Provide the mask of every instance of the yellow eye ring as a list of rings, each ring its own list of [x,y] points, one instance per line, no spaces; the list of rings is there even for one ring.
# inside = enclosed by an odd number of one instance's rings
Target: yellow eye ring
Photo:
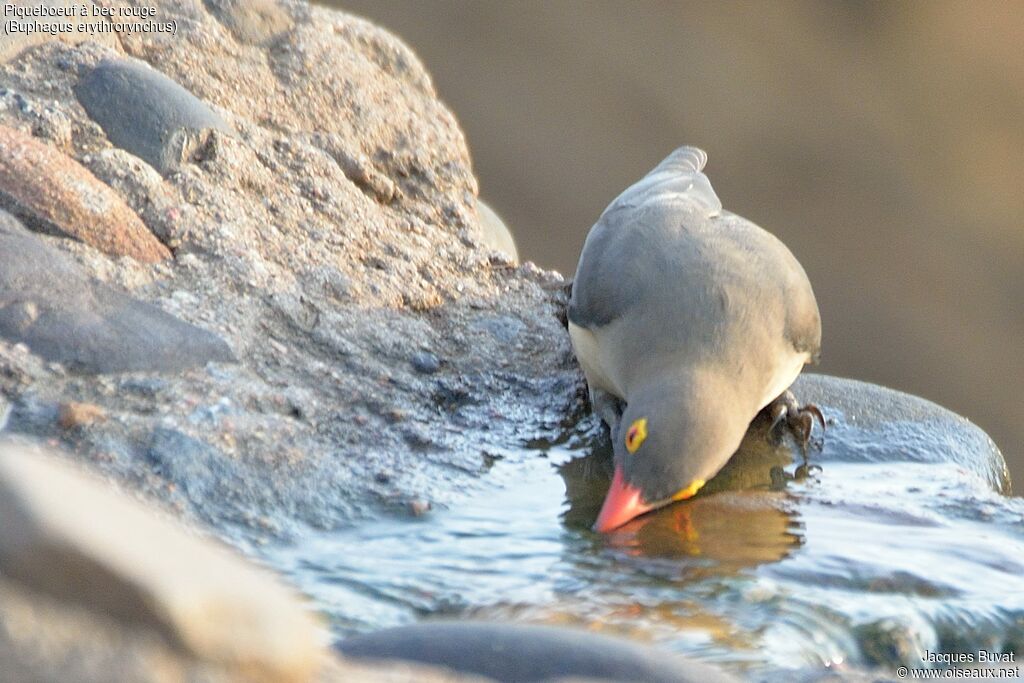
[[[636,452],[647,437],[647,418],[641,418],[634,421],[630,426],[625,435],[625,444],[627,451],[631,454]]]

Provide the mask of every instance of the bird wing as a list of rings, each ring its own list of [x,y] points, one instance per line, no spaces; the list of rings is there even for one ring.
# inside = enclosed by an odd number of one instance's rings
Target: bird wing
[[[629,231],[639,225],[648,209],[669,204],[681,204],[696,215],[708,217],[721,213],[722,205],[703,170],[708,156],[703,150],[693,147],[681,147],[674,151],[644,177],[621,193],[605,210],[587,237],[574,280],[568,316],[575,325],[590,329],[605,325],[622,315],[632,302],[637,300],[637,289],[644,280],[643,273],[632,273],[632,269],[643,268],[643,259],[627,259],[624,251],[631,251]]]

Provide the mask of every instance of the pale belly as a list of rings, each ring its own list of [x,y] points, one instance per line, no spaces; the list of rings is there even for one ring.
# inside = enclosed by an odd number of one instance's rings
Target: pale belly
[[[809,354],[800,354],[794,353],[791,357],[779,364],[769,383],[766,391],[757,405],[755,414],[788,389],[798,377],[804,366],[810,359]]]
[[[624,399],[626,398],[616,361],[607,353],[607,349],[599,343],[594,333],[590,330],[578,326],[570,321],[568,325],[570,336],[576,357],[582,369],[591,388],[597,388]]]
[[[618,362],[608,350],[612,344],[602,344],[594,332],[569,322],[569,332],[576,356],[591,387],[606,391],[627,401],[629,382]],[[750,387],[750,393],[742,392],[752,399],[748,409],[752,409],[751,417],[789,388],[799,375],[809,358],[808,354],[793,352],[778,359],[766,382],[761,387]],[[613,339],[621,330],[615,329],[616,323],[600,329],[600,338],[606,340]]]

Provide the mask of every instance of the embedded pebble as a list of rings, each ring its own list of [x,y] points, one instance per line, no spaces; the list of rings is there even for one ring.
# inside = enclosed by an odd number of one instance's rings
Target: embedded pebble
[[[115,193],[75,160],[20,131],[0,125],[0,207],[8,210],[22,218],[31,229],[74,237],[112,256],[128,256],[145,263],[155,263],[170,256],[169,250],[156,239],[130,207]]]
[[[210,130],[231,133],[231,127],[204,102],[172,79],[143,62],[132,59],[104,60],[84,76],[75,87],[75,94],[91,118],[99,124],[113,144],[144,160],[165,176],[185,163],[196,160],[210,142]]]
[[[58,422],[62,429],[68,430],[82,426],[87,426],[99,422],[106,421],[107,417],[105,410],[101,407],[91,403],[69,401],[61,404],[58,409]]]
[[[90,281],[78,266],[25,228],[9,214],[0,210],[0,336],[14,343],[25,343],[36,355],[86,373],[106,373],[139,370],[160,371],[178,371],[215,361],[230,362],[235,359],[226,343],[217,335],[183,321],[150,304],[132,298],[106,285]]]
[[[441,363],[440,359],[434,354],[430,352],[422,351],[424,352],[418,352],[412,356],[411,363],[414,369],[418,372],[424,374],[433,374],[439,370]]]

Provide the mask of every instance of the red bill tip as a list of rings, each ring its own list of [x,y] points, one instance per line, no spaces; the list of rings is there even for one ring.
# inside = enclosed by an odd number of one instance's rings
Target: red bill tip
[[[639,489],[628,484],[625,480],[621,466],[616,466],[614,475],[609,489],[593,529],[599,532],[608,532],[623,525],[632,519],[654,508],[644,503]]]

